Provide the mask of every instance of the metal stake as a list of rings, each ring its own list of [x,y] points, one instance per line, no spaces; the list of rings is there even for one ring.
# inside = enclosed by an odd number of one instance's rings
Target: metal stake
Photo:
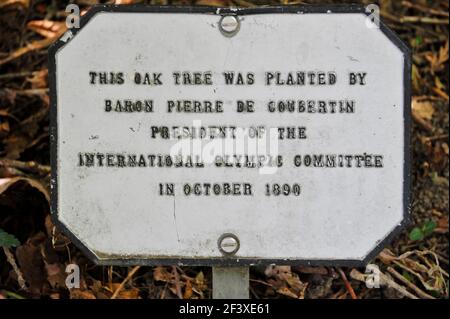
[[[212,271],[213,281],[213,299],[249,299],[249,267],[213,267]]]

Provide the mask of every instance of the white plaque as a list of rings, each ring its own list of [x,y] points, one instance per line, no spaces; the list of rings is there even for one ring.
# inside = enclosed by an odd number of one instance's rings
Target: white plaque
[[[367,263],[404,224],[409,212],[409,84],[410,60],[408,48],[371,12],[360,6],[306,7],[279,7],[250,9],[97,6],[82,18],[81,29],[70,29],[50,50],[52,107],[51,122],[52,154],[52,208],[55,221],[92,259],[101,264],[154,264],[245,265],[259,263],[345,265]]]

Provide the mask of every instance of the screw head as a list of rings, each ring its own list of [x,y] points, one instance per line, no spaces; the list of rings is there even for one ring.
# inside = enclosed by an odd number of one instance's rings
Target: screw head
[[[230,233],[226,233],[221,236],[218,241],[218,247],[222,254],[227,255],[233,255],[238,251],[240,247],[240,243],[239,240],[236,235]]]
[[[238,32],[240,27],[240,23],[236,16],[227,15],[222,17],[219,22],[219,28],[223,35],[229,37],[233,36]]]

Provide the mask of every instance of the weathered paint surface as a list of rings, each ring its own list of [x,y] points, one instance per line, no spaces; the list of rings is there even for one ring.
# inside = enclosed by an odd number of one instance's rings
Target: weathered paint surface
[[[409,56],[401,44],[393,42],[391,34],[382,29],[366,27],[366,14],[354,10],[350,13],[317,13],[313,14],[279,13],[252,14],[248,10],[240,17],[241,27],[234,37],[225,37],[218,30],[220,15],[196,13],[112,12],[106,10],[91,17],[81,30],[53,48],[54,60],[53,88],[54,212],[57,222],[83,245],[98,262],[167,263],[171,261],[199,264],[230,263],[284,262],[288,261],[327,264],[364,261],[395,230],[403,223],[408,209],[407,141],[405,112],[409,84],[406,76]],[[225,124],[245,127],[257,123],[268,127],[305,125],[308,130],[308,139],[279,141],[279,153],[289,161],[274,174],[259,174],[258,170],[242,168],[114,168],[77,166],[79,152],[167,154],[174,142],[149,138],[151,125],[192,125],[192,120],[202,120],[202,125]],[[332,70],[340,77],[336,85],[324,87],[266,86],[263,80],[243,87],[218,84],[194,87],[176,86],[169,80],[159,87],[138,86],[126,83],[120,86],[91,86],[88,72],[92,71],[161,72],[168,78],[173,71],[210,71],[215,75],[230,70],[250,72],[261,78],[265,71]],[[357,101],[357,114],[328,115],[299,113],[268,113],[263,106],[268,100],[290,99],[351,99]],[[360,154],[365,152],[384,155],[383,167],[374,169],[293,167],[292,158],[297,154]],[[254,188],[254,196],[184,196],[179,186],[196,182],[250,182]],[[223,99],[225,112],[220,114],[166,114],[165,105],[166,99]],[[125,99],[154,99],[154,113],[104,113],[104,98]],[[299,183],[302,187],[301,197],[264,196],[265,183]],[[235,234],[239,239],[239,249],[234,257],[223,257],[216,241],[225,233]],[[234,109],[234,99],[253,99],[260,106],[254,114],[237,114]],[[359,87],[349,87],[344,77],[351,71],[368,73],[367,85]],[[158,196],[158,185],[161,181],[175,183],[180,193],[175,196]]]

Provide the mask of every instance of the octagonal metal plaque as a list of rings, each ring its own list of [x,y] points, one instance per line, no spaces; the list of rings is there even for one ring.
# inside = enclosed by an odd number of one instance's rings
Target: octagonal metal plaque
[[[152,264],[245,265],[259,263],[344,265],[365,263],[378,252],[406,221],[409,209],[409,158],[410,58],[408,48],[366,8],[358,6],[282,7],[235,9],[128,6],[96,6],[81,18],[81,29],[71,28],[50,50],[52,172],[52,211],[55,222],[96,262],[104,264]]]

